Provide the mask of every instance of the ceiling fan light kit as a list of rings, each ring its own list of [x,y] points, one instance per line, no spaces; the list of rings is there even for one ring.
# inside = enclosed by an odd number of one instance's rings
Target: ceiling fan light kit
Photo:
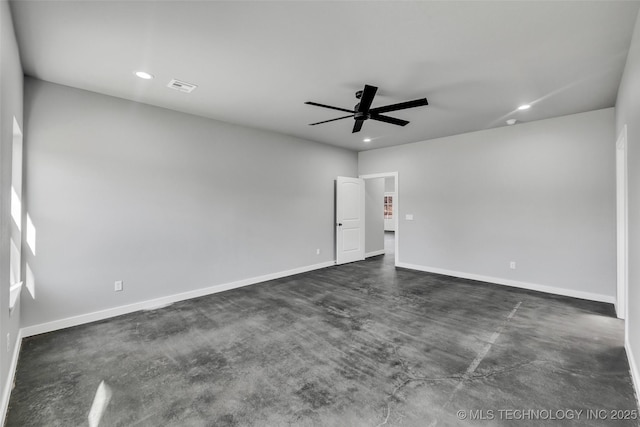
[[[313,126],[343,119],[353,117],[355,121],[352,134],[360,131],[365,121],[370,119],[400,126],[408,125],[409,121],[403,120],[381,114],[384,113],[428,105],[427,99],[423,98],[414,100],[375,108],[370,108],[378,88],[370,85],[365,85],[363,90],[357,91],[355,97],[361,101],[355,105],[354,110],[331,106],[314,102],[305,102],[305,104],[346,112],[351,114],[336,118],[309,124]]]

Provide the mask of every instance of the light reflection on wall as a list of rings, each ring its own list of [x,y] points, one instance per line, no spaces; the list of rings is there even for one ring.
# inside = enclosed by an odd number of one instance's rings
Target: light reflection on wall
[[[36,255],[36,230],[30,217],[27,212],[26,219],[26,241],[33,255]]]

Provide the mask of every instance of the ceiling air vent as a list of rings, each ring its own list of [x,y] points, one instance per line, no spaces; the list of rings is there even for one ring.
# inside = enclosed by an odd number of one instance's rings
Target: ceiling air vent
[[[190,93],[198,86],[186,82],[175,79],[172,79],[167,86],[168,87],[175,90],[186,93]]]

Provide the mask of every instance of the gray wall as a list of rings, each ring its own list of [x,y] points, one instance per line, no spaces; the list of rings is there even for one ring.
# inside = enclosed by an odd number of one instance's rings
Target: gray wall
[[[616,279],[614,109],[597,111],[426,141],[397,147],[359,152],[359,174],[368,174],[398,170],[400,185],[399,262],[416,266],[544,286],[613,299]],[[414,214],[414,221],[405,220],[405,214]],[[509,269],[510,261],[516,261],[517,269]]]
[[[365,253],[368,254],[384,250],[384,221],[383,210],[385,178],[375,178],[373,179],[365,179],[365,221],[366,225],[365,230]]]
[[[23,75],[8,2],[1,0],[0,5],[0,157],[0,382],[1,394],[8,390],[4,386],[11,386],[7,382],[19,328],[20,312],[19,303],[14,309],[12,313],[9,312],[9,254],[11,227],[10,204],[10,194],[12,170],[13,118],[15,117],[23,129]],[[8,353],[6,339],[7,333],[11,334]]]
[[[36,280],[36,299],[24,299],[22,325],[28,326],[240,280],[335,260],[334,239],[334,182],[336,175],[357,176],[357,155],[352,152],[304,140],[233,125],[27,78],[25,82],[26,145],[26,190],[30,212],[37,231],[37,256],[32,266]],[[124,292],[114,293],[115,280],[124,280]]]
[[[629,357],[633,367],[636,381],[640,381],[637,369],[640,364],[640,312],[636,307],[635,303],[640,300],[640,179],[640,13],[637,20],[622,80],[619,89],[616,107],[616,130],[618,134],[622,131],[623,126],[627,124],[627,136],[628,150],[627,154],[628,170],[628,216],[629,278],[628,291],[629,311],[627,315],[628,339],[627,347],[630,352]]]

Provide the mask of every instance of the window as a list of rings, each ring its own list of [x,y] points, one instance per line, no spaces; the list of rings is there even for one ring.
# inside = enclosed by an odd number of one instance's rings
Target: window
[[[20,197],[18,195],[16,190],[12,184],[11,191],[11,215],[13,220],[19,231],[21,231],[22,227],[22,210]]]
[[[393,219],[393,196],[384,196],[384,219]]]
[[[10,243],[10,283],[12,287],[20,283],[21,282],[20,271],[20,252],[17,246],[13,240]]]
[[[23,158],[22,154],[23,142],[23,136],[18,123],[14,116],[13,121],[12,169],[11,184],[11,204],[10,208],[13,221],[11,228],[10,247],[10,294],[9,303],[10,309],[14,307],[19,297],[22,286],[21,263],[22,235],[22,166]]]

